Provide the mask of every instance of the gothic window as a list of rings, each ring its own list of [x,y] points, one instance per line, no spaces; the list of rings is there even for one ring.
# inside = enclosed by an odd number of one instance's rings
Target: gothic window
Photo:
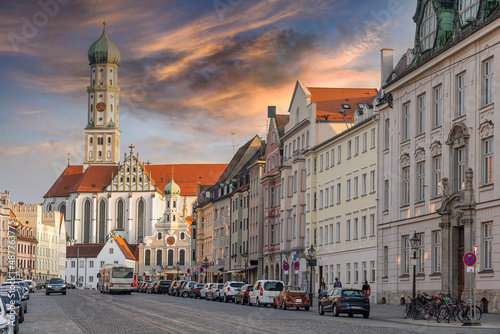
[[[76,203],[74,199],[72,203],[71,216],[71,229],[70,233],[71,239],[75,239],[75,215]]]
[[[66,205],[67,204],[63,203],[59,206],[59,210],[58,211],[62,214],[63,214],[65,220],[67,219],[66,214]]]
[[[99,204],[99,211],[98,232],[98,242],[100,243],[104,243],[105,241],[106,227],[106,204],[105,200],[101,200]]]
[[[119,199],[117,203],[117,220],[116,229],[122,231],[124,230],[124,201],[123,199]],[[121,180],[123,183],[123,178]]]
[[[83,224],[83,243],[89,243],[90,241],[90,228],[91,210],[90,206],[91,206],[90,200],[86,199],[84,203],[84,208],[83,213],[84,211]]]
[[[185,250],[183,249],[181,249],[179,255],[179,262],[181,266],[185,265]]]
[[[160,232],[158,232],[157,237],[158,240],[162,240],[162,233]]]
[[[168,253],[167,260],[168,261],[167,264],[169,266],[173,266],[174,264],[174,251],[171,249],[169,249],[167,255]]]
[[[137,206],[137,238],[138,242],[142,243],[143,242],[144,234],[145,214],[145,204],[143,199],[141,198],[138,203]]]
[[[162,250],[160,249],[158,249],[156,253],[156,264],[157,266],[161,266],[162,264]]]
[[[436,15],[432,5],[432,1],[429,0],[426,5],[424,11],[424,15],[422,21],[420,25],[420,42],[421,50],[424,51],[429,49],[433,47],[435,39],[436,31]]]
[[[467,20],[470,19],[476,20],[480,0],[459,0],[459,5],[458,7],[460,20],[462,25],[468,24]]]
[[[151,250],[147,249],[145,251],[145,256],[144,260],[145,266],[150,266],[151,264]]]

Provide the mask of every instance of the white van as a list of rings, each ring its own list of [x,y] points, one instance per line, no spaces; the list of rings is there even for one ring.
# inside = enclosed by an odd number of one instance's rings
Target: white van
[[[274,297],[278,295],[283,288],[284,284],[282,281],[276,280],[258,280],[254,285],[254,289],[249,294],[249,306],[255,304],[259,306],[274,305]]]

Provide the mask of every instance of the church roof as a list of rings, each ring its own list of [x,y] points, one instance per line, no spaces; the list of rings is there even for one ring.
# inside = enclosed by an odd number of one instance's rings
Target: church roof
[[[68,196],[70,191],[80,179],[83,173],[83,165],[77,165],[75,166],[67,166],[63,172],[44,196],[44,198],[49,197]]]
[[[126,240],[126,239],[117,236],[113,236],[114,239],[116,243],[119,247],[121,251],[124,255],[126,259],[136,261],[139,259],[137,258],[136,258],[130,248],[130,246]]]
[[[79,252],[78,256],[81,258],[96,258],[106,243],[76,243],[72,246],[66,246],[66,258],[77,258],[78,248]]]
[[[110,184],[112,179],[112,175],[116,175],[118,170],[118,166],[108,166],[90,165],[85,171],[82,175],[79,181],[73,187],[69,192],[91,192],[102,191],[106,186]]]
[[[343,109],[345,112],[345,120],[354,120],[354,113],[356,109],[360,109],[357,103],[362,104],[371,103],[377,94],[377,89],[373,88],[338,88],[316,87],[307,87],[307,88],[311,94],[311,103],[316,103],[316,120],[343,121],[344,117],[339,111]],[[344,105],[349,105],[349,108],[348,108]]]
[[[88,51],[88,59],[90,64],[101,63],[106,63],[119,64],[121,56],[118,48],[114,42],[109,39],[106,33],[106,23],[104,23],[103,31],[99,39],[93,43],[90,47]]]

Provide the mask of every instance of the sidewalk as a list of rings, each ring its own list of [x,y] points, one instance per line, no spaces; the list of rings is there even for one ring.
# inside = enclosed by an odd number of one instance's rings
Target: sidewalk
[[[370,317],[371,319],[416,325],[452,328],[454,327],[459,328],[468,328],[458,321],[452,321],[449,323],[444,322],[438,323],[435,318],[429,320],[425,320],[403,319],[404,306],[400,306],[381,304],[371,304]],[[469,326],[472,328],[495,329],[500,329],[500,315],[494,314],[484,314],[484,312],[480,321],[481,326]]]

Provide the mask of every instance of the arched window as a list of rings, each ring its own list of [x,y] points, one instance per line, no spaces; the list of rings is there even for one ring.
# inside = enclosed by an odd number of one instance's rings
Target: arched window
[[[169,266],[173,266],[174,262],[174,252],[171,248],[169,251],[168,249],[167,264]]]
[[[144,236],[145,210],[145,204],[143,199],[142,198],[138,200],[137,209],[137,238],[138,242],[142,243],[143,241]]]
[[[145,251],[145,255],[144,260],[145,266],[150,266],[151,264],[151,250],[147,249]]]
[[[172,206],[174,208],[176,208],[176,202],[174,199]]]
[[[76,203],[74,199],[72,203],[71,216],[71,226],[70,235],[71,239],[75,239],[75,217]]]
[[[156,264],[157,266],[161,266],[162,264],[162,250],[160,249],[158,249],[156,253]]]
[[[162,233],[160,232],[158,232],[157,237],[158,240],[162,240]]]
[[[68,219],[66,217],[66,205],[67,204],[63,203],[59,206],[59,212],[64,215],[64,220]]]
[[[424,15],[422,21],[420,25],[420,41],[421,51],[427,50],[433,47],[435,39],[436,33],[436,15],[434,9],[432,5],[432,1],[429,0],[426,5],[424,11]]]
[[[110,78],[109,83],[110,81],[110,85],[112,85],[112,80]]]
[[[124,230],[124,200],[120,198],[117,203],[117,214],[116,229],[122,231]],[[123,177],[121,181],[123,182]]]
[[[185,234],[186,233],[182,232],[180,234],[180,239],[183,240],[185,239]]]
[[[83,228],[83,242],[85,243],[89,243],[90,241],[90,229],[91,209],[91,205],[90,200],[86,199],[84,203],[84,207]]]
[[[181,249],[179,255],[179,262],[181,266],[185,265],[185,250],[183,249]]]

